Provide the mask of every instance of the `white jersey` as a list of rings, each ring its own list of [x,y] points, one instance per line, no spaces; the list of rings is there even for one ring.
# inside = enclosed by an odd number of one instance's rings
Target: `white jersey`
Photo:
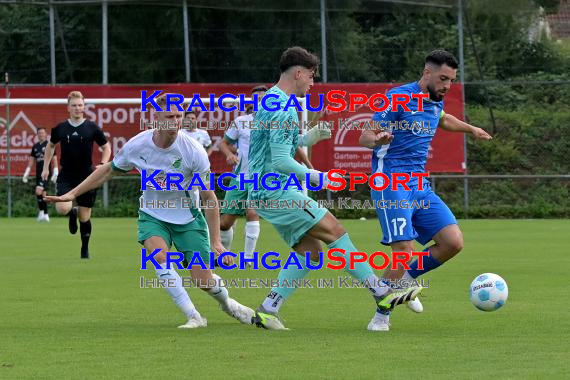
[[[234,172],[234,174],[243,173],[245,179],[249,179],[249,162],[248,158],[250,142],[250,135],[251,131],[249,122],[254,120],[253,114],[243,115],[238,117],[234,120],[238,128],[229,128],[223,136],[232,143],[238,145],[238,163]]]
[[[180,173],[183,177],[180,186],[185,190],[156,190],[150,181],[145,181],[146,187],[140,199],[140,210],[162,221],[175,224],[186,224],[193,221],[196,210],[190,208],[191,204],[182,205],[182,198],[191,198],[197,202],[196,192],[192,189],[187,190],[194,173],[198,173],[207,187],[209,183],[210,165],[206,151],[198,142],[184,133],[179,133],[175,141],[170,147],[163,149],[156,146],[152,139],[154,131],[149,130],[140,133],[128,141],[116,155],[112,162],[113,168],[123,172],[127,172],[135,168],[141,173],[146,169],[146,177],[150,178],[155,170],[161,170],[156,176],[152,177],[159,186],[164,189],[166,180],[166,173]],[[166,202],[166,206],[169,201],[175,208],[157,208],[158,201]],[[177,189],[175,185],[171,184],[171,189]]]
[[[199,142],[204,148],[207,148],[212,145],[212,141],[207,131],[202,129],[187,130],[182,130],[189,136],[193,138]]]

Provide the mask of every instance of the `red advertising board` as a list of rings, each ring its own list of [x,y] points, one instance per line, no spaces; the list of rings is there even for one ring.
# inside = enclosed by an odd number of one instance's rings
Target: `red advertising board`
[[[56,98],[65,99],[70,91],[77,90],[82,92],[86,98],[86,117],[102,127],[109,140],[114,156],[127,140],[140,132],[140,119],[150,119],[150,113],[140,113],[140,104],[128,104],[96,105],[89,102],[89,98],[140,98],[142,90],[161,90],[190,97],[195,93],[207,98],[210,93],[219,96],[227,92],[236,95],[242,93],[249,95],[252,84],[171,84],[167,85],[152,85],[68,86],[34,86],[9,88],[11,99],[44,98]],[[7,107],[0,104],[0,175],[7,175],[7,163],[10,159],[12,175],[19,176],[23,174],[32,147],[35,142],[35,135],[37,127],[46,127],[49,135],[50,129],[68,117],[65,105],[9,105],[10,158],[7,154],[8,135],[6,125]],[[361,131],[357,129],[340,129],[340,119],[351,121],[364,121],[370,118],[373,113],[368,107],[364,106],[353,112],[328,113],[324,112],[309,117],[332,122],[334,129],[332,139],[320,143],[313,148],[311,158],[315,168],[325,171],[334,168],[370,173],[371,168],[371,151],[358,146],[358,139]],[[428,159],[427,170],[433,172],[463,172],[463,136],[439,130],[433,140]],[[390,84],[317,84],[311,89],[311,94],[325,93],[331,90],[338,90],[369,95],[376,93],[383,93],[396,85]],[[219,173],[231,170],[217,147],[223,136],[224,130],[208,130],[216,148],[211,157],[212,171]],[[445,111],[462,119],[463,115],[461,85],[455,85],[446,97]],[[224,112],[217,110],[202,112],[199,116],[200,121],[230,121],[239,116],[239,112]],[[94,162],[99,162],[100,153],[96,148]],[[316,96],[311,101],[317,106]]]

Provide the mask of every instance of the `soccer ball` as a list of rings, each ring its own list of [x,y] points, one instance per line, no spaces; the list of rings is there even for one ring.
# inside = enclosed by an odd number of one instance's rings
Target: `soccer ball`
[[[490,273],[485,273],[476,277],[470,285],[470,300],[474,306],[483,311],[494,311],[502,307],[505,303],[508,297],[508,287],[506,282],[503,278],[496,274]]]

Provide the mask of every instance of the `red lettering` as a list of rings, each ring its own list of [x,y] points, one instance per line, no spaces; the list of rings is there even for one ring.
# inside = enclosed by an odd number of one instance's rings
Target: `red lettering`
[[[397,112],[398,110],[397,106],[400,105],[402,106],[405,112],[409,112],[411,110],[407,107],[407,103],[411,100],[410,99],[409,95],[405,94],[393,94],[392,97],[392,110],[393,112]],[[398,100],[399,98],[403,98],[403,100]]]
[[[337,261],[342,264],[334,265],[329,262],[326,267],[331,269],[336,270],[344,269],[346,265],[346,259],[345,261],[344,255],[346,251],[342,249],[334,248],[333,249],[329,249],[327,252],[327,256],[330,261]],[[343,256],[333,256],[332,253],[339,253],[343,255]]]
[[[383,252],[379,251],[377,251],[370,255],[368,261],[371,267],[375,269],[376,270],[381,270],[385,269],[388,265],[390,261],[390,260],[387,254]],[[374,258],[378,256],[382,256],[383,260],[383,264],[381,266],[377,266],[374,262]]]
[[[354,264],[357,263],[361,263],[366,262],[367,258],[367,254],[363,252],[350,252],[350,264],[349,268],[353,270],[355,269]]]
[[[378,112],[382,112],[387,109],[389,105],[389,101],[386,95],[378,93],[376,93],[369,98],[368,103],[369,106],[372,111]],[[383,105],[379,108],[374,105],[374,103],[377,98],[381,98],[383,103]]]
[[[330,111],[335,111],[340,112],[345,110],[346,108],[346,102],[344,98],[345,95],[346,95],[346,91],[336,90],[332,90],[327,93],[327,97],[326,98],[329,103],[335,104],[339,104],[339,106],[331,106],[331,104],[328,104],[326,108]],[[333,95],[341,95],[343,98],[334,98]]]
[[[412,94],[412,99],[418,98],[418,107],[417,111],[422,112],[423,112],[423,101],[424,99],[428,99],[429,95],[430,94],[425,94],[421,93],[423,94]]]
[[[411,176],[413,178],[417,177],[418,179],[418,189],[419,191],[423,191],[423,179],[424,177],[427,178],[429,177],[429,173],[412,173]]]
[[[351,191],[355,191],[355,185],[358,184],[363,184],[367,182],[367,175],[364,173],[349,173],[349,180],[350,186],[349,190]]]
[[[418,266],[417,270],[423,270],[423,259],[424,255],[425,257],[429,256],[429,252],[412,252],[412,257],[415,256],[417,256]]]
[[[351,112],[355,112],[355,106],[357,105],[361,105],[366,104],[366,103],[368,99],[366,95],[357,93],[355,94],[349,94],[349,111]]]
[[[383,173],[375,173],[370,176],[369,181],[369,185],[373,190],[377,191],[381,191],[387,188],[389,184],[389,179],[387,175]],[[374,181],[376,177],[381,177],[383,180],[383,185],[379,187],[375,185],[375,181]]]
[[[332,169],[334,170],[330,170],[327,174],[327,178],[331,183],[327,185],[327,189],[335,191],[343,190],[346,186],[346,181],[344,178],[346,171],[344,170],[336,169]],[[343,176],[341,177],[336,177],[332,175],[334,174],[339,174]],[[332,185],[332,183],[334,183],[337,182],[341,184],[339,185]]]
[[[408,252],[392,252],[392,264],[391,268],[392,270],[396,270],[398,269],[398,265],[399,263],[403,265],[404,270],[409,270],[410,268],[407,263],[410,259],[412,257],[410,253]],[[401,258],[399,257],[404,256]]]
[[[397,185],[400,184],[403,186],[403,190],[408,191],[410,191],[410,189],[407,185],[407,183],[410,179],[410,175],[406,173],[392,173],[392,183],[391,190],[394,191],[398,190]],[[405,178],[401,180],[397,178],[401,176]]]

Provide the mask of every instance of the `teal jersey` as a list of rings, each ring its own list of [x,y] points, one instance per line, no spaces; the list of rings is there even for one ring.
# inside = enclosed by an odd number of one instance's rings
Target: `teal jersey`
[[[277,181],[282,182],[280,188],[282,189],[291,173],[283,173],[278,171],[272,164],[272,154],[270,144],[273,143],[282,144],[290,146],[290,151],[291,157],[295,156],[296,149],[298,145],[299,135],[299,119],[295,107],[291,107],[286,111],[282,110],[289,99],[288,95],[276,86],[273,86],[265,95],[275,94],[280,97],[276,99],[267,100],[268,107],[275,107],[278,103],[281,109],[277,111],[268,111],[262,108],[255,114],[250,136],[249,159],[250,179],[253,173],[258,173],[259,181],[266,173],[276,173],[280,175]],[[271,198],[277,198],[284,190],[279,190],[271,191],[263,189],[260,183],[259,191],[251,191],[250,196],[251,199],[258,199],[266,197],[271,193]],[[266,183],[270,184],[275,181],[275,177],[269,177]]]

